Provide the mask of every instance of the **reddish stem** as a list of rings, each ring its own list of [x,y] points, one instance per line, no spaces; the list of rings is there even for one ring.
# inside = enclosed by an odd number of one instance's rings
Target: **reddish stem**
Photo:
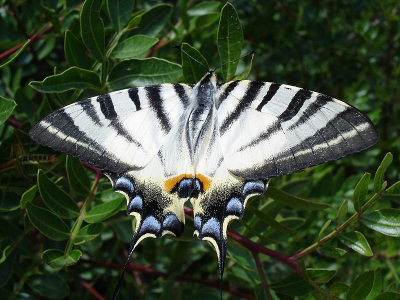
[[[97,299],[101,300],[105,300],[105,298],[101,295],[89,284],[83,280],[79,280],[80,284],[87,290],[88,290],[90,294],[91,294]]]
[[[155,276],[167,278],[171,275],[166,272],[162,272],[151,268],[147,266],[137,265],[131,264],[133,265],[126,265],[126,269],[135,271],[139,271],[143,273]],[[178,276],[177,275],[176,280],[184,282],[189,282],[198,283],[207,286],[212,287],[219,290],[221,285],[213,280],[201,279],[192,277]],[[120,270],[125,266],[122,264],[117,264],[101,262],[81,259],[82,262],[91,263],[91,264],[100,265],[106,267],[110,269],[116,269]],[[222,287],[223,290],[231,294],[245,299],[249,299],[253,300],[254,297],[238,291],[232,291],[226,287]]]
[[[15,128],[19,128],[23,123],[23,122],[13,117],[9,117],[5,122],[5,123],[14,127]]]
[[[0,54],[0,61],[10,56],[15,52],[21,48],[26,42],[27,41],[24,41],[10,49]],[[53,29],[53,26],[51,25],[39,33],[29,38],[31,41],[31,43],[40,38],[45,34]]]

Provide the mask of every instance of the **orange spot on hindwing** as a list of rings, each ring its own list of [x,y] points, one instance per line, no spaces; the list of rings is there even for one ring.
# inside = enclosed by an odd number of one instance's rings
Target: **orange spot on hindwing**
[[[186,193],[188,197],[193,191],[194,195],[204,192],[210,188],[211,183],[211,179],[201,174],[196,174],[195,177],[190,174],[180,174],[180,175],[172,177],[164,181],[164,190],[169,193],[172,193],[178,191],[178,194],[181,190],[183,197]],[[184,189],[187,192],[183,192]]]

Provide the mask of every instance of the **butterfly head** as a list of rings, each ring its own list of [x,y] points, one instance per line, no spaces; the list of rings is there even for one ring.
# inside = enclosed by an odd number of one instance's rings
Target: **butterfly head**
[[[197,90],[197,95],[199,100],[199,104],[204,103],[213,103],[214,97],[216,93],[217,87],[217,77],[215,73],[216,72],[210,71],[205,74],[202,79],[198,82],[194,88],[194,90]]]

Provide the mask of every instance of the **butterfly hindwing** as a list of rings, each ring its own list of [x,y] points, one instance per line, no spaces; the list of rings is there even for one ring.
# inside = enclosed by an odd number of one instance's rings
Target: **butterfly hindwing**
[[[221,86],[217,96],[218,115],[221,144],[228,169],[235,175],[246,178],[269,178],[286,174],[325,162],[337,159],[368,148],[377,142],[379,138],[375,128],[369,119],[355,108],[343,102],[328,96],[296,87],[280,84],[244,80],[227,83]]]

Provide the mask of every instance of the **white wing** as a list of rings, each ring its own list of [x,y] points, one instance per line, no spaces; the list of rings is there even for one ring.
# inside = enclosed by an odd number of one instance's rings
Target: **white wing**
[[[286,174],[361,151],[375,144],[379,138],[375,128],[369,119],[355,108],[343,102],[328,96],[296,87],[281,84],[252,81],[234,81],[222,85],[218,91],[216,104],[218,112],[219,131],[223,155],[229,170],[237,176],[248,179],[269,178]]]
[[[60,109],[52,113],[37,123],[30,131],[31,138],[41,144],[52,148],[57,151],[64,152],[103,170],[116,173],[139,169],[147,165],[154,157],[168,138],[171,128],[175,127],[189,102],[192,96],[192,90],[189,85],[181,84],[163,84],[161,85],[127,89],[83,100]]]

